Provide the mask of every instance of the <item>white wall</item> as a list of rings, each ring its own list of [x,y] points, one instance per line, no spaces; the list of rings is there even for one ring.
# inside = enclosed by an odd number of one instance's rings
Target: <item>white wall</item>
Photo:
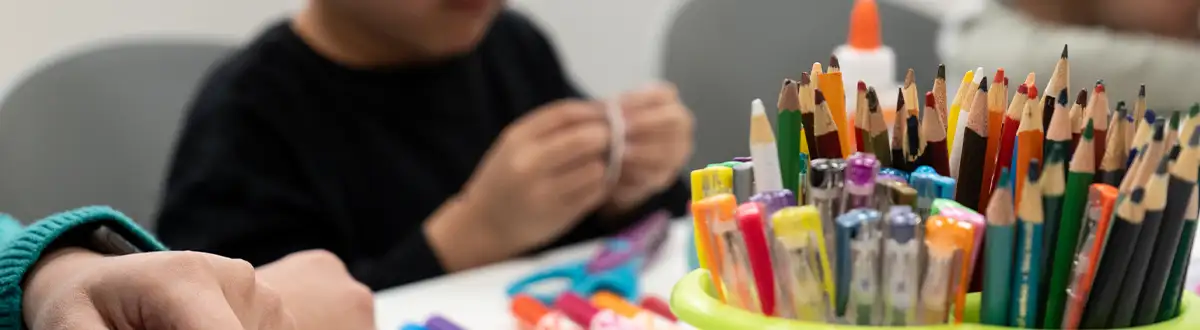
[[[0,98],[13,82],[41,63],[76,49],[91,46],[106,40],[139,36],[157,36],[166,35],[190,38],[215,38],[238,42],[252,36],[265,24],[270,23],[302,5],[305,0],[122,0],[86,1],[48,0],[34,1],[0,0],[0,69]],[[564,60],[583,88],[598,96],[608,95],[651,80],[658,75],[662,34],[677,4],[686,0],[613,0],[599,1],[511,0],[515,5],[532,14],[555,41]]]

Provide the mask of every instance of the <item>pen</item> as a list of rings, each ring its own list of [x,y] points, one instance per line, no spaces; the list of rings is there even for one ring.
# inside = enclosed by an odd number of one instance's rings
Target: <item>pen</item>
[[[592,305],[585,299],[572,292],[565,292],[556,299],[554,304],[555,308],[561,311],[572,321],[576,324],[589,330],[641,330],[641,328],[631,322],[620,317],[612,310],[601,310]]]
[[[1085,210],[1082,214],[1084,218],[1079,241],[1073,260],[1073,268],[1067,292],[1067,300],[1061,328],[1070,330],[1078,328],[1091,291],[1107,238],[1113,210],[1118,194],[1117,189],[1111,185],[1103,184],[1092,184],[1089,189]]]
[[[839,314],[845,315],[851,324],[864,325],[880,325],[882,304],[878,302],[880,295],[880,261],[882,245],[881,215],[877,210],[864,208],[849,211],[837,218],[837,262],[839,271],[836,275],[837,283],[837,307]]]
[[[730,304],[758,314],[760,309],[750,263],[746,242],[742,233],[738,230],[735,216],[736,208],[734,198],[730,196],[720,202],[720,211],[711,228],[716,239],[716,245],[719,252],[718,262],[724,287],[726,291],[726,299]]]
[[[719,218],[724,217],[732,218],[736,203],[733,196],[729,194],[719,194],[714,196],[705,198],[691,204],[698,257],[702,268],[709,272],[713,287],[719,299],[727,303],[733,304],[737,301],[730,301],[726,296],[722,279],[723,271],[721,258],[722,254],[721,246],[718,242],[719,238],[712,230]]]
[[[974,273],[982,248],[983,240],[987,225],[984,216],[972,209],[964,206],[954,200],[942,198],[934,199],[934,215],[941,215],[971,226],[973,230],[973,234],[970,247],[970,254],[964,256],[964,262],[968,263],[964,269],[966,279],[970,280],[974,279]],[[962,283],[967,286],[965,289],[970,287],[970,283]]]
[[[928,218],[931,213],[932,203],[935,198],[952,198],[954,189],[954,179],[942,176],[932,171],[922,171],[927,166],[923,166],[910,175],[912,187],[917,190],[917,205],[916,212],[923,218]]]
[[[919,268],[917,227],[921,221],[908,205],[892,206],[887,215],[888,236],[884,245],[884,251],[886,266],[884,275],[886,283],[884,325],[895,326],[916,325],[917,290],[919,286],[920,267]]]
[[[860,208],[869,208],[874,206],[872,199],[874,192],[875,177],[879,170],[879,163],[873,154],[859,152],[850,156],[846,163],[844,178],[843,193],[841,211],[845,212],[851,209]]]
[[[754,180],[753,163],[749,162],[740,162],[730,167],[733,171],[733,193],[738,201],[746,201],[753,193],[753,184]]]
[[[781,316],[808,321],[821,321],[829,315],[829,307],[834,293],[833,286],[823,233],[817,209],[811,205],[801,207],[787,207],[776,212],[772,219],[774,229],[778,244],[777,255],[778,265],[775,269],[778,286],[782,297],[779,309]]]
[[[510,303],[511,312],[519,321],[520,328],[525,330],[542,329],[569,330],[583,330],[564,315],[556,311],[552,311],[538,300],[527,295],[520,294],[513,297]]]
[[[948,292],[955,307],[953,311],[956,323],[962,323],[964,315],[966,291],[970,278],[969,262],[974,253],[974,225],[967,222],[939,215],[935,215],[927,219],[925,223],[926,229],[925,234],[928,241],[951,246],[956,250],[956,256],[953,283],[948,286]],[[929,251],[930,259],[932,259],[933,251]],[[932,264],[932,260],[927,261]]]
[[[844,181],[843,176],[846,165],[845,160],[840,158],[832,158],[830,159],[816,159],[811,162],[809,181],[809,195],[808,204],[817,207],[821,219],[825,242],[834,242],[835,220],[838,212],[841,208],[840,200]],[[830,249],[828,257],[832,260],[837,260],[837,249]],[[832,271],[835,275],[840,272],[836,265],[832,265]]]
[[[764,218],[766,211],[762,203],[750,202],[739,206],[736,212],[737,225],[745,245],[749,267],[754,280],[756,298],[763,314],[769,316],[775,316],[775,288],[773,267],[766,232],[767,234]]]
[[[924,279],[920,288],[919,307],[918,315],[920,324],[926,325],[946,324],[947,309],[952,287],[955,283],[957,265],[956,258],[957,249],[950,242],[927,240],[924,243],[928,252],[928,262],[924,274]]]
[[[783,208],[791,206],[796,206],[796,199],[791,191],[785,189],[781,190],[761,192],[750,197],[749,201],[761,204],[764,208],[763,219],[771,219],[774,213]],[[768,220],[764,225],[768,242],[774,242],[774,232],[772,229],[772,224]]]
[[[678,328],[675,322],[667,319],[645,310],[624,300],[619,296],[611,292],[605,291],[601,291],[593,295],[591,300],[594,305],[599,308],[612,310],[617,314],[632,321],[644,330],[673,330]]]

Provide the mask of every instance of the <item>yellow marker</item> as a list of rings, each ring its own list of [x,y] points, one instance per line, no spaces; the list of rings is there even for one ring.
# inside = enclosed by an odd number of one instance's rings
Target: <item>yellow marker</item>
[[[772,218],[774,232],[779,244],[783,246],[785,251],[779,262],[788,266],[774,267],[782,295],[780,300],[782,304],[778,310],[782,313],[793,313],[799,320],[816,321],[824,320],[833,307],[834,285],[820,217],[817,208],[813,206],[787,207],[776,212]]]
[[[733,169],[726,167],[717,166],[694,170],[690,174],[692,202],[694,204],[708,197],[721,193],[727,193],[732,191]],[[699,263],[701,268],[711,270],[708,256],[710,252],[708,227],[708,223],[700,223],[701,219],[693,213],[694,221],[693,227],[695,244]]]
[[[966,97],[969,93],[971,84],[973,83],[975,72],[973,70],[965,73],[955,97],[951,104],[948,116],[947,135],[947,147],[950,148],[954,145],[954,141],[956,132],[956,127],[962,103],[967,102]]]

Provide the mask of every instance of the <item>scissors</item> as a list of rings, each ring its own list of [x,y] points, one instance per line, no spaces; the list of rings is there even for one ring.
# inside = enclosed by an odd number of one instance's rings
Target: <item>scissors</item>
[[[563,264],[539,271],[513,283],[506,292],[510,297],[520,294],[526,294],[548,305],[552,303],[560,292],[543,292],[532,290],[534,286],[549,280],[565,280],[569,283],[566,289],[587,298],[599,291],[610,291],[630,301],[636,301],[638,290],[638,274],[647,265],[651,263],[666,240],[669,226],[669,212],[659,211],[648,216],[633,226],[604,241],[601,250],[590,259]]]

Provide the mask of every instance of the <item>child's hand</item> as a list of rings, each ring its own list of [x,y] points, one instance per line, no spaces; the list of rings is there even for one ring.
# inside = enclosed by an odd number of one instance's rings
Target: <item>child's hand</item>
[[[692,113],[679,99],[675,86],[664,83],[654,85],[626,95],[620,100],[626,124],[626,143],[621,175],[609,205],[614,212],[626,211],[644,202],[649,198],[667,188],[679,179],[680,171],[690,156],[693,148],[693,138],[694,120]]]
[[[278,292],[258,279],[253,267],[245,261],[196,252],[157,252],[108,257],[78,248],[64,248],[42,258],[26,277],[22,305],[23,318],[30,329],[168,329],[191,330],[214,329],[279,330],[296,328],[292,314],[285,309]]]
[[[325,330],[329,329],[366,330],[376,329],[374,315],[374,299],[371,290],[351,277],[345,265],[336,255],[324,250],[309,250],[290,254],[279,260],[260,267],[257,271],[258,277],[277,291],[282,299],[284,307],[294,316],[297,330]]]

